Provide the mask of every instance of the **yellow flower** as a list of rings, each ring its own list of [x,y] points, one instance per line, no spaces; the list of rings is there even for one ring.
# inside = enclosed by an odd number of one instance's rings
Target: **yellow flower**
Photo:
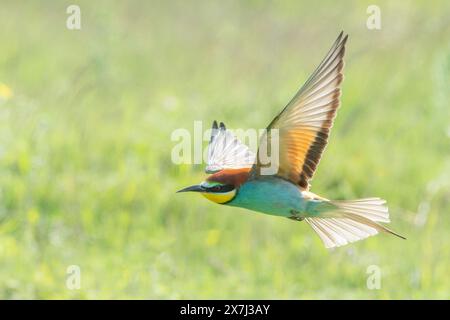
[[[39,219],[40,215],[37,209],[33,208],[27,212],[27,217],[28,221],[31,225],[35,225],[36,223]]]
[[[219,240],[220,238],[220,230],[214,229],[212,229],[208,231],[206,238],[206,244],[208,247],[215,246]]]
[[[10,87],[4,84],[5,83],[0,83],[0,98],[6,100],[10,99],[13,95],[13,93]]]

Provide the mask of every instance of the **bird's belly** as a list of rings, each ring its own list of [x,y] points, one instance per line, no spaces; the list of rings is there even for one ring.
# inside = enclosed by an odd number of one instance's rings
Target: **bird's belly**
[[[257,179],[248,181],[241,186],[235,198],[230,202],[227,205],[240,207],[268,214],[289,217],[294,215],[301,216],[305,209],[305,202],[298,187],[291,183],[282,179],[274,177],[263,177]]]

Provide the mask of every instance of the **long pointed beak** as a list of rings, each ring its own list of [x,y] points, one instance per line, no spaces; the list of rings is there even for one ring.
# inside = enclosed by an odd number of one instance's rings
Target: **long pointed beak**
[[[190,186],[185,188],[178,191],[177,192],[177,193],[186,192],[200,192],[205,191],[204,188],[199,185],[192,185],[194,186]]]

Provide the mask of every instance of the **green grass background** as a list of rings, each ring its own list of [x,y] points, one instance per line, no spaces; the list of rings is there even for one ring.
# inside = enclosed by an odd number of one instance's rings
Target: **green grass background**
[[[0,104],[0,298],[82,298],[258,298],[297,299],[316,298],[351,299],[450,298],[450,222],[450,2],[376,1],[381,8],[382,30],[366,29],[367,8],[373,1],[167,1],[104,1],[75,1],[81,8],[82,30],[66,30],[66,9],[73,1],[2,1],[0,15],[0,82],[4,88]],[[234,128],[263,128],[288,101],[320,61],[342,28],[349,35],[342,103],[329,144],[312,184],[312,191],[332,199],[378,196],[389,200],[393,229],[407,236],[407,242],[384,234],[329,252],[306,224],[214,204],[195,194],[174,194],[177,189],[204,180],[203,165],[174,165],[171,161],[171,133],[178,128],[193,130],[193,120],[203,120],[206,128],[215,118]],[[70,290],[66,287],[67,269],[71,264],[81,267],[81,290]],[[366,269],[372,264],[381,267],[381,290],[368,290]]]

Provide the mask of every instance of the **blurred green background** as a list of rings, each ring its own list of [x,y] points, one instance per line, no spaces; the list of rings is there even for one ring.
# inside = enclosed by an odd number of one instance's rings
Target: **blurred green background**
[[[255,298],[298,299],[315,298],[350,299],[450,298],[450,218],[450,3],[446,1],[419,4],[415,1],[376,1],[381,8],[382,30],[367,30],[367,8],[374,1],[326,2],[272,1],[75,1],[81,8],[81,31],[66,29],[67,8],[74,1],[1,1],[0,19],[0,299],[103,298]],[[192,131],[194,120],[204,120],[205,130],[215,118],[234,128],[264,128],[310,75],[342,29],[349,33],[342,103],[328,146],[312,184],[314,192],[334,199],[379,196],[389,201],[393,229],[408,237],[407,242],[384,234],[331,251],[325,249],[319,239],[306,224],[214,204],[195,194],[174,194],[177,189],[204,180],[203,165],[176,165],[171,162],[171,133],[179,127]],[[382,275],[381,290],[369,290],[366,285],[369,265],[379,265]],[[81,289],[69,290],[66,286],[70,264],[81,268]]]

